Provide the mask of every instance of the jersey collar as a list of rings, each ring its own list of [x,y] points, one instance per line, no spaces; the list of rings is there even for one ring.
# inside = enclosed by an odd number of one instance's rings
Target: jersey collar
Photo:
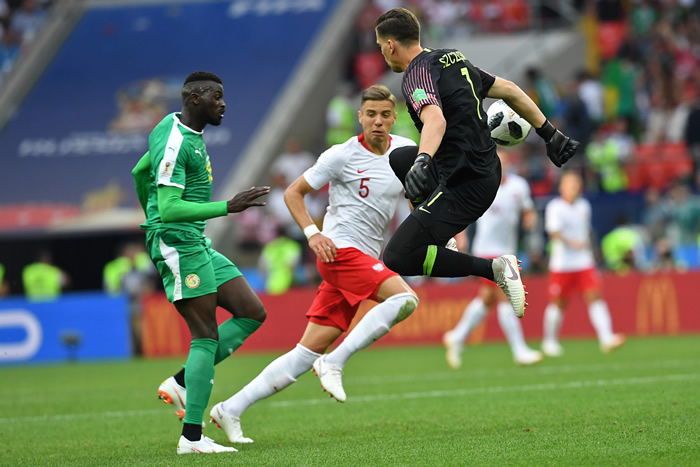
[[[370,152],[374,154],[374,152],[365,144],[364,137],[364,133],[362,133],[357,137],[362,146]],[[390,134],[388,135],[389,139],[389,144],[387,148],[387,153],[391,147],[392,138]]]
[[[173,115],[174,120],[179,124],[179,125],[192,132],[199,135],[203,134],[203,131],[197,131],[185,125],[180,121],[179,116],[181,114],[175,113]]]

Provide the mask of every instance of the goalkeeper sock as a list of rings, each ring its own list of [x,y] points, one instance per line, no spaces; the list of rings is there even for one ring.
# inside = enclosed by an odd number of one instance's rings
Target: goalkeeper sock
[[[205,409],[208,403],[212,389],[214,374],[214,360],[218,344],[217,340],[206,338],[192,340],[190,350],[185,369],[185,376],[187,391],[187,405],[184,424],[198,425],[201,437],[201,426]],[[192,441],[200,439],[192,431],[192,427],[183,427],[183,435]],[[195,439],[188,438],[195,435]]]
[[[237,348],[241,346],[245,339],[259,328],[262,323],[253,319],[243,318],[231,318],[223,323],[218,327],[219,341],[214,364],[216,365],[233,353]],[[185,367],[173,376],[179,385],[186,388]]]

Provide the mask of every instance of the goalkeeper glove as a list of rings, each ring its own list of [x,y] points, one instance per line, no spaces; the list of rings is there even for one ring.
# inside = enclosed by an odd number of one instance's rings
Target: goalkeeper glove
[[[541,128],[536,129],[536,133],[543,138],[546,144],[546,150],[548,158],[558,167],[560,167],[573,157],[580,143],[566,136],[560,131],[555,128],[547,119]]]

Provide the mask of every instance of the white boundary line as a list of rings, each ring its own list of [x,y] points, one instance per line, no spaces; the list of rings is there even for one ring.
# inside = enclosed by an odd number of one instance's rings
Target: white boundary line
[[[693,373],[657,376],[586,380],[557,383],[551,383],[511,386],[493,386],[447,390],[370,395],[353,397],[346,402],[351,403],[365,403],[417,399],[423,399],[480,394],[490,394],[516,392],[544,391],[601,387],[669,382],[690,381],[700,379],[700,374]],[[111,418],[140,417],[145,415],[164,414],[171,416],[170,412],[162,408],[135,410],[95,412],[49,415],[12,417],[0,418],[0,423],[18,423],[68,421],[98,418]],[[270,407],[281,408],[316,405],[331,402],[325,398],[284,401],[274,401],[266,404]]]

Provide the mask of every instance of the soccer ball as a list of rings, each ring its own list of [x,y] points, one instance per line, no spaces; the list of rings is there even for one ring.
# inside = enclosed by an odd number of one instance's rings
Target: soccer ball
[[[518,144],[526,138],[531,129],[531,124],[524,119],[513,110],[502,100],[498,100],[487,109],[488,125],[492,139],[499,145],[506,146],[513,146]]]

